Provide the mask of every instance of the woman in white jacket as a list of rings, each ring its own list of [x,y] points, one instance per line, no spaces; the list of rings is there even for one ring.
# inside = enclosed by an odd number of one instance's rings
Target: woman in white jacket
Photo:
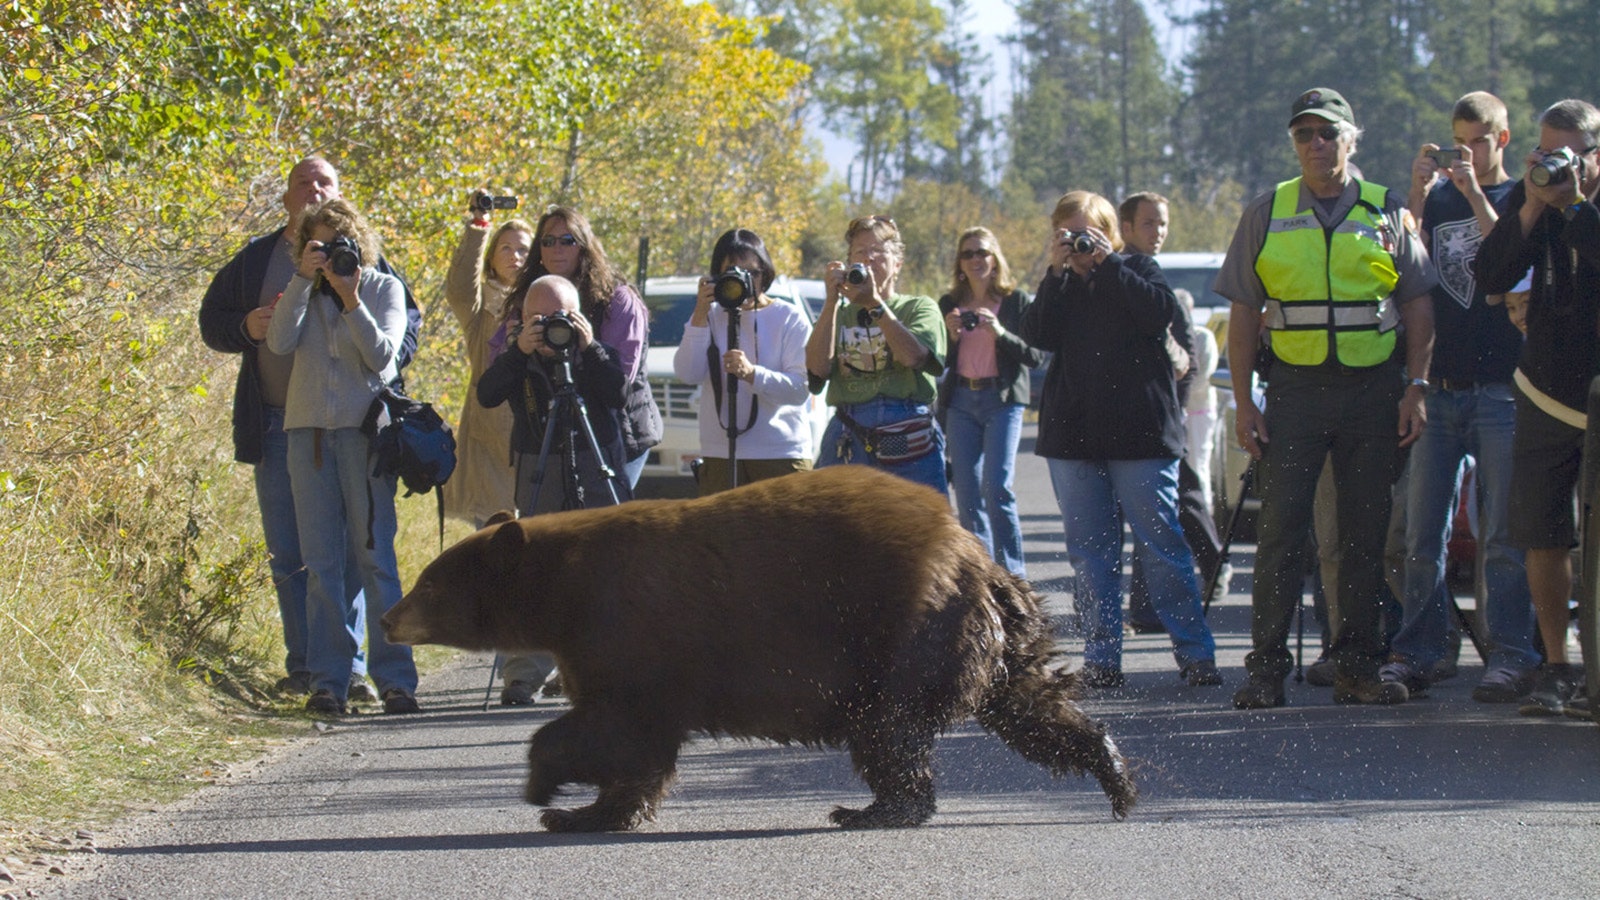
[[[344,713],[356,641],[345,624],[353,615],[345,585],[345,566],[352,561],[359,568],[367,609],[368,673],[376,682],[387,713],[416,713],[417,674],[410,647],[388,643],[378,621],[402,597],[395,552],[394,476],[381,478],[370,475],[368,438],[361,427],[376,395],[398,374],[397,355],[407,326],[402,282],[371,267],[379,258],[378,239],[350,202],[332,198],[307,210],[291,240],[297,271],[274,308],[265,338],[271,351],[294,357],[284,410],[288,470],[304,564],[307,570],[308,665],[312,692],[305,707],[312,712],[335,715]]]
[[[736,429],[732,456],[737,462],[737,485],[812,468],[805,346],[812,328],[802,312],[793,304],[774,302],[766,293],[777,275],[761,237],[746,229],[733,229],[720,236],[712,252],[711,277],[702,278],[695,307],[674,358],[674,372],[679,381],[702,385],[699,415],[702,462],[697,474],[701,497],[727,489],[732,485],[728,428]],[[715,278],[738,269],[747,274],[751,288],[741,302],[735,291],[725,299],[717,298]],[[737,350],[729,345],[730,306],[740,310]],[[739,382],[729,404],[728,376]]]

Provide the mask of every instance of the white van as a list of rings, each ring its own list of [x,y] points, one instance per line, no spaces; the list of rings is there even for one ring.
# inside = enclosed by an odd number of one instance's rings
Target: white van
[[[673,358],[693,309],[699,285],[699,276],[651,278],[646,282],[644,301],[650,313],[647,370],[652,390],[663,417],[663,441],[651,450],[641,479],[692,479],[692,463],[701,456],[698,418],[701,386],[677,382],[673,369]],[[815,322],[826,294],[820,280],[793,279],[780,275],[767,293],[777,302],[788,302],[800,308],[811,323]],[[831,412],[820,395],[813,395],[808,400],[814,457]]]

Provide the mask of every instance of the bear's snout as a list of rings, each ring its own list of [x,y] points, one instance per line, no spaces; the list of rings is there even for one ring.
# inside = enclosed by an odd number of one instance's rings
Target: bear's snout
[[[409,594],[381,617],[380,622],[386,638],[390,643],[410,645],[428,643],[428,632],[422,621],[422,617],[415,614],[416,606]]]

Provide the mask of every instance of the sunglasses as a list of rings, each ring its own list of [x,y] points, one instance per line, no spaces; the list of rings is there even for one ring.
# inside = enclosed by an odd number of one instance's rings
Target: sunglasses
[[[569,233],[557,235],[546,235],[541,237],[539,241],[540,246],[547,248],[558,246],[569,247],[576,246],[578,242],[577,238],[573,235]]]
[[[969,260],[983,258],[991,255],[988,249],[978,248],[980,249],[968,249],[960,251],[959,256],[961,260]]]
[[[1319,137],[1328,142],[1336,141],[1340,135],[1340,129],[1336,125],[1329,124],[1321,126],[1305,126],[1294,129],[1292,133],[1296,142],[1302,144],[1310,143],[1314,136]]]

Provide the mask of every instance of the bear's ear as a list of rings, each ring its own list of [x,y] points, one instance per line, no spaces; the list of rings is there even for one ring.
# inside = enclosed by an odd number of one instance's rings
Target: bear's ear
[[[516,519],[514,515],[511,511],[501,510],[492,515],[484,524],[484,528],[493,527]]]
[[[491,563],[499,563],[508,568],[515,567],[520,560],[527,541],[521,524],[514,519],[496,526],[490,538],[488,551]]]

